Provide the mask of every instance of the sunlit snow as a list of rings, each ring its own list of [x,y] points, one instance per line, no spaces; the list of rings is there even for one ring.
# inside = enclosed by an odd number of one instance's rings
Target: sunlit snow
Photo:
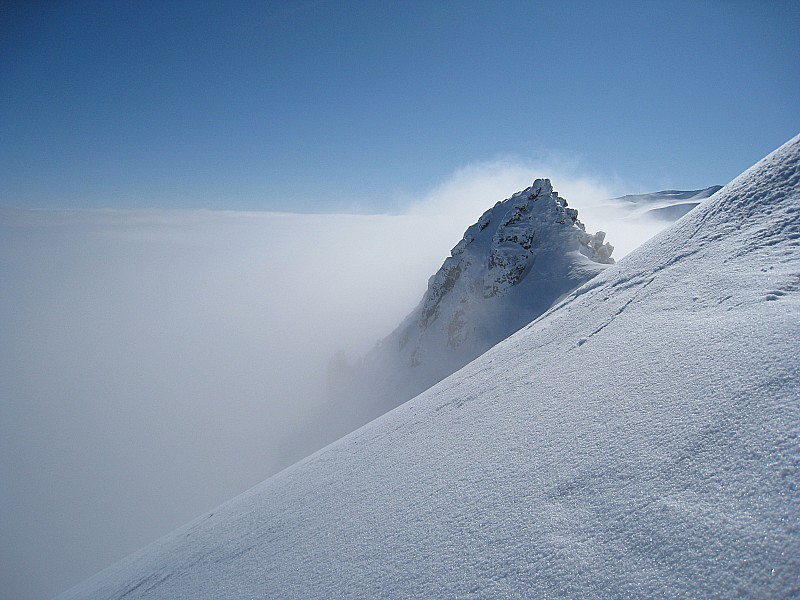
[[[666,231],[571,294],[560,305],[428,391],[85,582],[60,598],[455,597],[583,598],[650,597],[788,597],[800,594],[800,425],[797,360],[800,331],[800,135],[743,174]]]

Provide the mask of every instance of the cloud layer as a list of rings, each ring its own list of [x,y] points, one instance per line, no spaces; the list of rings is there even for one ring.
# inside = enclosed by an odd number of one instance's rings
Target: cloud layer
[[[261,480],[300,457],[284,440],[319,402],[327,360],[340,347],[353,356],[365,352],[416,304],[442,253],[435,220],[410,217],[209,213],[44,212],[3,214],[0,235],[0,328],[3,338],[0,372],[0,476],[4,482],[0,510],[14,518],[2,519],[2,577],[21,598],[53,594]],[[25,588],[50,578],[50,588]]]

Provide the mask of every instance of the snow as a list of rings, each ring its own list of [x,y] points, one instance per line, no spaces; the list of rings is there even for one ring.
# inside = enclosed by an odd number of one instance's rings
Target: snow
[[[550,311],[433,388],[67,592],[59,598],[233,598],[280,597],[603,598],[790,597],[800,595],[800,422],[797,354],[800,337],[800,135],[764,159],[654,239],[577,290]]]
[[[354,365],[349,365],[341,354],[331,365],[328,410],[318,418],[331,430],[339,429],[340,437],[413,397],[454,372],[543,313],[568,293],[614,262],[612,245],[605,242],[605,232],[589,234],[573,208],[554,190],[549,179],[536,179],[531,186],[494,205],[469,227],[436,273],[430,278],[427,290],[417,308],[406,317],[397,329],[378,343],[375,348]]]
[[[648,210],[645,214],[650,217],[671,222],[675,221],[689,212],[694,208],[699,205],[699,202],[687,202],[685,203],[678,203]]]
[[[655,206],[667,206],[680,203],[693,202],[698,202],[709,197],[721,189],[723,186],[716,185],[700,190],[666,190],[644,194],[628,195],[612,199],[614,201],[618,201],[628,204],[632,207],[646,207],[651,208]]]

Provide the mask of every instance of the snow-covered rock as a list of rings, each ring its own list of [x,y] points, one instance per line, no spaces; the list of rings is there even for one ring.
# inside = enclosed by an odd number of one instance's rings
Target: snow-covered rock
[[[532,186],[516,194],[485,212],[476,223],[467,229],[462,239],[453,249],[438,272],[429,281],[428,289],[410,324],[402,328],[401,345],[405,345],[410,337],[430,339],[432,323],[438,322],[440,330],[446,332],[447,347],[455,348],[475,339],[484,324],[469,313],[472,305],[488,299],[506,296],[519,289],[531,301],[533,296],[541,295],[540,274],[558,275],[553,263],[566,266],[566,261],[579,261],[578,252],[595,263],[612,264],[612,246],[604,242],[605,232],[587,235],[576,210],[569,208],[565,199],[559,197],[548,179],[537,179]],[[412,356],[413,363],[421,351],[440,351],[444,348],[422,349],[424,342],[418,338]],[[524,323],[531,321],[530,311],[524,311],[518,318]],[[508,336],[506,331],[495,336],[494,342]],[[590,277],[599,270],[585,269],[586,276]],[[527,277],[531,285],[526,288],[519,287]],[[505,308],[498,303],[492,311],[500,312]],[[565,267],[563,278],[568,280],[570,273]],[[478,318],[488,310],[476,310]],[[547,264],[537,266],[537,259]],[[567,285],[574,284],[574,278]]]
[[[800,596],[800,232],[800,135],[750,169],[666,231],[571,294],[550,311],[430,390],[65,593],[61,600],[96,598],[434,598],[787,598]]]
[[[532,185],[490,208],[467,230],[438,271],[430,278],[427,291],[419,305],[394,332],[380,342],[359,364],[349,367],[338,357],[331,374],[330,414],[324,417],[326,423],[347,419],[352,413],[373,418],[402,403],[455,371],[541,314],[565,295],[594,276],[614,261],[611,257],[613,246],[605,241],[605,232],[587,233],[575,210],[553,188],[549,179],[536,179]],[[342,423],[342,433],[352,430],[364,422]]]

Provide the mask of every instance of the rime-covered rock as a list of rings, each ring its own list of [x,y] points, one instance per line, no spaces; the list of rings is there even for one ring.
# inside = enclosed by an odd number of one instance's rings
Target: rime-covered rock
[[[383,340],[356,366],[343,370],[340,360],[332,375],[331,408],[362,401],[374,403],[372,415],[376,416],[410,398],[453,372],[544,312],[562,297],[612,263],[613,246],[605,241],[605,232],[589,234],[578,218],[578,211],[568,206],[567,200],[559,196],[548,179],[536,179],[531,186],[494,205],[469,227],[436,273],[430,278],[426,293],[418,306],[393,333]]]

